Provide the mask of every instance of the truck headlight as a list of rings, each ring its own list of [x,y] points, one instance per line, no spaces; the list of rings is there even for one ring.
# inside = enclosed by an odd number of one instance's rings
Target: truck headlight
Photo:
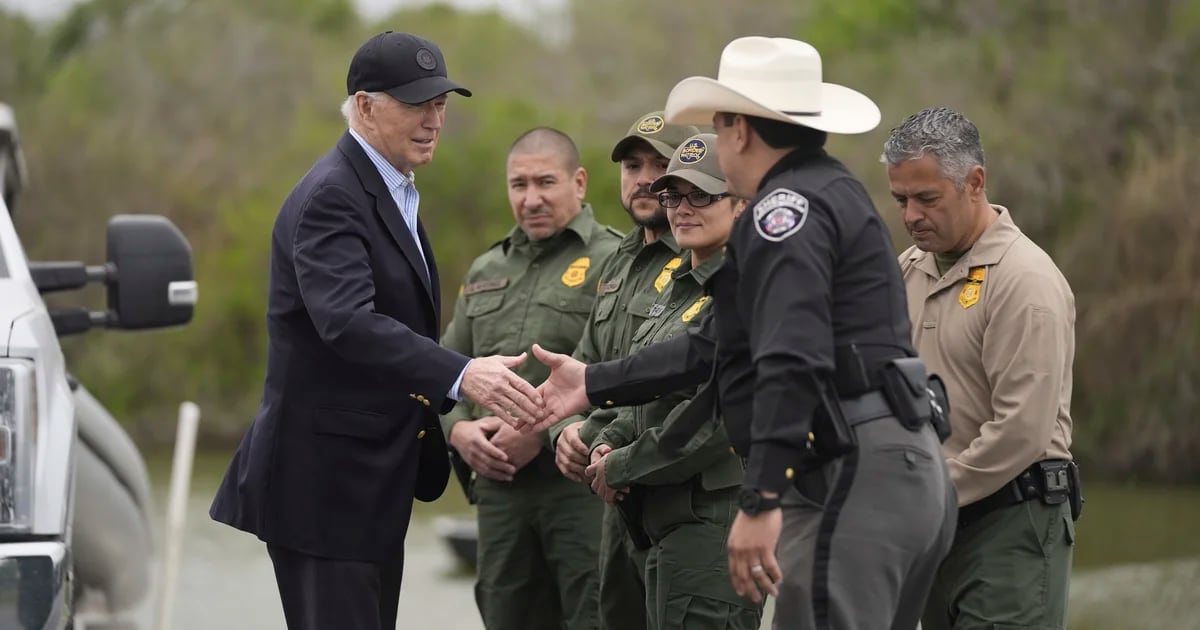
[[[16,360],[0,360],[0,534],[21,532],[29,529],[31,522],[32,487],[36,446],[35,389],[35,373],[31,362]]]

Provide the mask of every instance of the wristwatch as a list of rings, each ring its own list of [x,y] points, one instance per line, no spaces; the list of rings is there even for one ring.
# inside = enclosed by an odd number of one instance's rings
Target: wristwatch
[[[780,498],[764,498],[757,489],[748,488],[742,487],[737,494],[737,502],[740,510],[750,516],[755,516],[766,511],[780,508]]]

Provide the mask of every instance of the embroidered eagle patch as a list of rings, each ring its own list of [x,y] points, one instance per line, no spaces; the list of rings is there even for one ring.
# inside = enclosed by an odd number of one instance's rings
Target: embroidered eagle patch
[[[809,202],[803,195],[781,187],[767,195],[753,207],[753,215],[758,233],[767,240],[777,242],[784,240],[799,231],[805,223],[809,210]]]

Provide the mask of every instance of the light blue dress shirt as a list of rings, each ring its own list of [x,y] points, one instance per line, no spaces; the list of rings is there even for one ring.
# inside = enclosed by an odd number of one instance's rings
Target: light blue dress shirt
[[[418,249],[428,278],[428,265],[417,231],[419,195],[412,174],[406,175],[400,172],[360,135],[353,128],[348,131],[362,148],[381,176],[388,191],[400,212],[412,238]],[[448,392],[448,396],[456,400],[461,400],[460,390],[461,382],[470,361],[468,362]]]

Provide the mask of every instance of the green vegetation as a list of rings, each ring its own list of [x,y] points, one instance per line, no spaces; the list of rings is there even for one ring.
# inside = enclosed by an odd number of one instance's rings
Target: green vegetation
[[[1076,449],[1090,475],[1176,481],[1200,480],[1200,344],[1200,215],[1188,207],[1200,194],[1200,38],[1200,4],[1186,0],[1123,0],[1044,3],[1037,0],[812,0],[763,0],[733,5],[721,0],[578,0],[533,27],[513,24],[494,13],[462,13],[434,6],[365,25],[356,18],[349,0],[177,1],[93,0],[46,28],[0,13],[0,98],[15,105],[22,127],[33,185],[16,219],[34,259],[102,259],[106,217],[124,211],[168,214],[190,236],[202,295],[194,323],[184,329],[145,336],[97,333],[66,342],[74,371],[146,445],[172,439],[177,402],[195,399],[204,410],[203,437],[210,445],[237,440],[257,406],[265,353],[264,312],[269,230],[279,203],[295,181],[335,141],[343,126],[338,111],[348,59],[364,38],[386,27],[420,32],[441,44],[455,77],[476,92],[473,99],[454,99],[434,165],[420,172],[424,219],[433,235],[449,296],[472,258],[512,224],[503,189],[503,157],[513,137],[534,124],[558,125],[577,139],[591,174],[589,198],[603,220],[623,228],[628,224],[617,202],[617,170],[606,158],[613,141],[637,114],[661,106],[670,87],[684,75],[714,73],[722,45],[747,32],[801,37],[821,47],[827,78],[868,92],[884,110],[884,125],[865,136],[834,139],[831,149],[862,176],[904,246],[878,155],[888,129],[919,107],[942,104],[962,109],[980,126],[988,152],[991,198],[1010,207],[1021,227],[1052,254],[1075,288],[1078,314],[1074,405]]]

